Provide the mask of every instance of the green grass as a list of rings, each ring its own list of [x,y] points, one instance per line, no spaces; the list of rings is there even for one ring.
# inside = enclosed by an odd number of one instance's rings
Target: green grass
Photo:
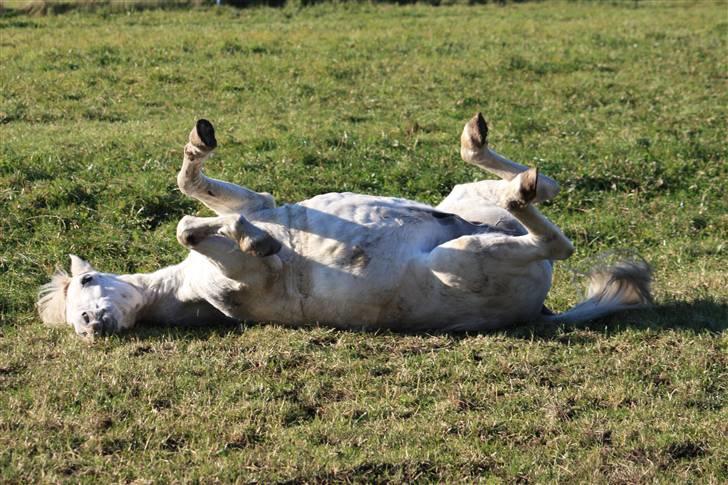
[[[728,27],[724,3],[703,2],[686,8],[670,2],[612,5],[546,3],[503,7],[323,5],[305,9],[202,9],[116,13],[104,10],[43,17],[5,14],[0,23],[0,482],[59,481],[297,481],[410,481],[725,482],[728,478],[728,199],[726,54]],[[45,328],[32,311],[36,291],[70,251],[89,259],[102,271],[147,271],[181,260],[186,252],[175,242],[174,229],[181,215],[207,212],[174,188],[185,137],[196,119],[205,115],[216,124],[221,145],[207,172],[273,194],[283,203],[330,191],[353,191],[401,196],[436,203],[456,184],[487,176],[458,160],[458,136],[464,122],[479,109],[489,118],[494,148],[514,159],[535,166],[563,183],[558,199],[542,208],[578,246],[572,262],[558,265],[548,306],[563,311],[579,299],[572,275],[603,250],[635,248],[655,266],[656,308],[575,327],[525,327],[474,336],[369,334],[267,325],[189,329],[142,328],[86,346],[67,328]]]

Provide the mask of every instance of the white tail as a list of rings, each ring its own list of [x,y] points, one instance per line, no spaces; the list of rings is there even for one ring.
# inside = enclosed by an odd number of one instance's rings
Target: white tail
[[[644,308],[652,303],[650,288],[652,277],[652,271],[648,263],[641,259],[633,258],[605,266],[600,266],[590,272],[588,279],[587,298],[569,310],[563,313],[545,316],[544,320],[548,322],[571,323],[579,323],[603,317],[617,312],[634,309]]]

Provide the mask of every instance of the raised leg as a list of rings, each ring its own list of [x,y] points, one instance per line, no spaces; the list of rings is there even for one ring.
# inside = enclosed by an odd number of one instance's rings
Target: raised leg
[[[260,282],[258,280],[270,277],[272,273],[280,269],[281,261],[276,255],[281,249],[281,243],[267,233],[251,223],[241,215],[227,215],[215,217],[200,217],[184,216],[177,225],[177,238],[180,244],[205,256],[216,265],[227,278],[253,285]]]
[[[463,261],[463,257],[469,254],[474,262],[489,258],[497,263],[516,264],[525,264],[540,260],[557,260],[569,258],[574,250],[573,245],[563,233],[531,204],[537,198],[539,177],[537,169],[531,169],[520,173],[508,183],[501,186],[502,190],[496,195],[498,205],[509,212],[527,230],[526,234],[515,236],[504,234],[492,234],[463,236],[435,248],[430,255],[430,266],[437,271],[441,271],[452,264],[453,258]],[[468,263],[473,268],[477,268],[478,264]]]
[[[518,249],[514,257],[528,259],[544,259],[559,260],[566,259],[574,253],[574,246],[561,230],[530,204],[538,198],[538,185],[541,179],[536,168],[532,168],[522,172],[509,182],[508,186],[502,194],[499,205],[509,211],[529,232],[525,235],[516,237],[523,243],[523,247]]]
[[[509,182],[519,174],[525,171],[529,168],[505,158],[494,151],[488,148],[487,142],[488,128],[486,122],[481,113],[477,113],[465,126],[461,138],[461,155],[464,161],[468,162],[494,174]],[[538,175],[537,193],[533,202],[536,203],[552,199],[559,191],[559,184],[550,177],[543,175]],[[477,192],[477,187],[473,187],[473,191]],[[477,185],[477,183],[466,185]]]
[[[208,120],[200,119],[189,135],[189,141],[185,147],[182,167],[177,177],[178,186],[183,193],[198,200],[219,215],[234,214],[249,214],[257,210],[274,207],[276,202],[269,193],[258,193],[237,185],[207,177],[202,172],[202,165],[217,145],[212,124]]]

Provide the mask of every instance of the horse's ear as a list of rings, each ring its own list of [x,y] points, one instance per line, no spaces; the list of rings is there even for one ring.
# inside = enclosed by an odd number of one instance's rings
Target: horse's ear
[[[71,280],[70,276],[65,271],[58,271],[53,276],[50,282],[42,286],[38,295],[38,300],[36,304],[41,320],[46,324],[62,324],[66,322],[66,297],[68,286]]]
[[[90,263],[75,255],[70,254],[71,264],[71,275],[74,276],[89,272],[94,271],[94,269]]]

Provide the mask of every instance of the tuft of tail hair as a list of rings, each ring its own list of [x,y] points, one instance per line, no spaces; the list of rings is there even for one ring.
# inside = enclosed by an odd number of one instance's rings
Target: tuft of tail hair
[[[574,324],[593,320],[623,311],[644,308],[652,304],[652,297],[650,291],[650,287],[652,280],[652,270],[649,264],[643,259],[637,256],[607,264],[600,264],[594,267],[587,275],[587,283],[586,298],[568,311],[542,317],[545,322]]]

